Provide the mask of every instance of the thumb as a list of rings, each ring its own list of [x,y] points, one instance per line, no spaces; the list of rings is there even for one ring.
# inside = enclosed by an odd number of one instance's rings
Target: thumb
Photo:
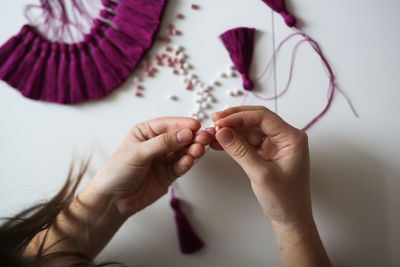
[[[164,133],[141,143],[138,148],[138,156],[145,161],[152,160],[170,152],[174,152],[184,148],[187,145],[193,140],[193,135],[192,130],[186,128],[176,132],[170,132]]]
[[[262,168],[263,164],[262,158],[257,154],[255,150],[251,147],[243,137],[238,134],[230,128],[221,128],[216,134],[216,138],[218,142],[227,153],[244,169],[248,176],[252,176]]]

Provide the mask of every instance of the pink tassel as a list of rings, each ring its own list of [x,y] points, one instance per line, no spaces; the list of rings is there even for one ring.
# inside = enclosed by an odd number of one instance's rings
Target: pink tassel
[[[74,44],[69,47],[70,61],[69,69],[70,93],[70,103],[78,103],[88,99],[84,78],[82,73],[79,50],[76,44]]]
[[[23,59],[31,50],[32,42],[35,36],[33,32],[29,32],[26,38],[23,43],[19,46],[17,48],[0,68],[0,79],[7,81],[8,79],[14,72],[16,70]]]
[[[70,62],[69,49],[69,45],[65,44],[61,45],[60,59],[57,78],[57,102],[61,104],[68,104],[69,102],[69,92],[70,88],[69,81],[69,68]]]
[[[58,99],[57,92],[57,80],[59,65],[59,60],[60,48],[58,43],[53,43],[51,46],[51,51],[46,67],[44,80],[42,92],[40,98],[41,100],[49,102],[53,102],[57,100]]]
[[[24,26],[23,26],[19,33],[15,36],[9,39],[5,44],[0,47],[0,67],[5,63],[12,53],[12,52],[16,50],[17,48],[23,41],[30,28],[30,27],[26,25]]]
[[[179,242],[181,252],[185,254],[191,254],[203,248],[204,244],[203,242],[194,231],[190,224],[188,220],[181,209],[180,204],[180,200],[174,196],[174,189],[172,186],[171,191],[171,197],[170,204],[174,212],[175,221],[176,223]]]
[[[34,64],[33,69],[30,74],[28,79],[24,87],[21,87],[21,91],[23,95],[32,99],[39,99],[40,97],[43,85],[47,60],[50,50],[50,46],[48,42],[44,42],[41,46],[40,56],[39,57]]]
[[[290,27],[292,27],[296,26],[297,22],[296,18],[291,14],[287,11],[285,0],[261,0],[276,12],[280,14],[284,19],[285,23]]]
[[[243,85],[244,89],[250,91],[254,88],[254,84],[249,75],[252,59],[254,47],[254,43],[255,29],[251,28],[240,27],[240,28],[231,29],[222,34],[220,37],[224,45],[228,51],[233,62],[237,70],[241,73],[243,80]]]
[[[97,69],[95,64],[91,56],[88,52],[88,46],[84,43],[79,43],[79,50],[81,54],[81,67],[82,73],[85,78],[85,87],[91,89],[87,91],[89,100],[95,100],[100,98],[105,95],[105,91],[104,86],[101,81],[101,76]]]

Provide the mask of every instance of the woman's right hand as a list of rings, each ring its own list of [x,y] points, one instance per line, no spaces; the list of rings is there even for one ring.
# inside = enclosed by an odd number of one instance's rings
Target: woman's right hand
[[[309,156],[307,136],[304,132],[297,129],[284,122],[279,116],[264,107],[254,106],[244,106],[231,108],[221,112],[214,113],[212,117],[217,129],[216,140],[212,145],[216,149],[222,148],[242,167],[250,179],[252,188],[266,216],[275,224],[290,224],[311,219],[312,217],[309,184]]]
[[[211,145],[214,149],[223,149],[242,167],[249,177],[252,188],[265,214],[272,222],[277,242],[281,265],[283,267],[295,266],[302,267],[330,267],[331,264],[319,236],[312,214],[309,179],[309,154],[307,136],[304,132],[294,128],[285,122],[277,115],[264,107],[250,106],[244,106],[227,109],[221,112],[214,113],[212,117],[217,130],[216,139]]]

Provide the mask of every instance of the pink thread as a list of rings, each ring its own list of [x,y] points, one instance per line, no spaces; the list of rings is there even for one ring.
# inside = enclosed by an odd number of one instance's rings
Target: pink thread
[[[305,39],[298,41],[292,51],[292,56],[290,66],[290,70],[288,80],[285,87],[282,92],[275,96],[271,97],[263,97],[258,94],[251,92],[254,96],[260,99],[265,101],[278,99],[284,95],[288,90],[290,86],[293,76],[293,71],[295,56],[296,52],[298,48],[303,42],[307,42],[319,56],[323,65],[325,71],[329,79],[328,94],[328,99],[327,103],[321,112],[310,121],[307,125],[302,128],[302,130],[306,131],[327,112],[332,102],[334,94],[336,88],[344,97],[353,113],[355,117],[359,117],[351,101],[347,95],[342,91],[344,90],[339,89],[335,83],[335,77],[333,73],[332,69],[329,63],[325,57],[320,47],[316,41],[315,41],[304,32],[299,29],[295,28],[295,33],[291,34],[282,40],[274,51],[272,56],[263,72],[254,81],[258,81],[264,77],[269,71],[273,61],[273,58],[277,56],[283,45],[289,41],[293,37],[299,35]]]

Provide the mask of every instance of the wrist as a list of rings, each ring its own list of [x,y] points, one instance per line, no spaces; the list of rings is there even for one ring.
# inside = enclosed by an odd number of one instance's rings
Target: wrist
[[[289,222],[285,222],[285,223],[273,221],[271,222],[276,236],[278,239],[283,238],[291,240],[293,242],[297,242],[310,235],[317,233],[316,225],[313,217],[311,216],[306,216],[297,220]]]
[[[111,220],[118,224],[122,225],[127,218],[121,214],[117,208],[116,209],[115,201],[112,196],[102,193],[98,191],[95,183],[90,183],[77,197],[78,201],[89,210],[93,217],[98,218],[102,220]]]

